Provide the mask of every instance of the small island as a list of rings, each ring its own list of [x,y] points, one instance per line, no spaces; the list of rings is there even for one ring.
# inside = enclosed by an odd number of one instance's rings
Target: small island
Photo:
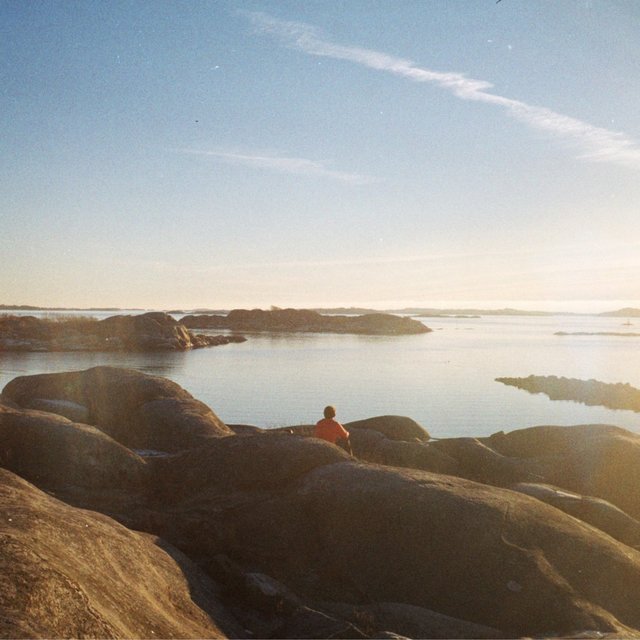
[[[420,322],[411,318],[382,313],[370,313],[354,316],[332,315],[322,315],[316,311],[305,309],[276,309],[269,310],[255,309],[251,310],[239,309],[232,310],[226,315],[187,315],[180,320],[183,325],[191,329],[220,329],[249,332],[303,332],[378,335],[406,335],[427,333],[432,330]]]
[[[584,380],[553,376],[539,376],[531,375],[524,378],[511,378],[507,377],[495,378],[498,382],[521,389],[533,394],[542,393],[548,396],[552,400],[567,400],[581,403],[592,406],[601,406],[613,409],[640,412],[640,390],[627,383],[618,383],[614,384],[593,380]]]
[[[117,315],[101,320],[89,317],[66,316],[59,319],[49,319],[14,315],[0,316],[0,351],[49,352],[74,351],[179,351],[228,344],[234,342],[244,342],[246,338],[239,335],[211,335],[195,334],[169,315],[161,312],[151,312],[138,315]]]

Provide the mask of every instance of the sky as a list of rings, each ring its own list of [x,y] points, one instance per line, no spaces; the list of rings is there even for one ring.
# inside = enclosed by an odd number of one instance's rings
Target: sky
[[[420,306],[602,311],[640,304],[640,3],[635,0],[365,0],[29,2],[1,0],[0,11],[0,303],[49,306],[171,309],[365,306],[380,309]]]

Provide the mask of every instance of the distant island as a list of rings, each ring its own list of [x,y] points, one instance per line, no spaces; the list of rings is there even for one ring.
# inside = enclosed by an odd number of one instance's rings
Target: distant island
[[[67,351],[179,351],[242,342],[247,339],[237,332],[246,331],[344,333],[374,335],[402,335],[427,333],[432,330],[414,319],[384,314],[369,314],[361,316],[323,316],[313,311],[291,310],[256,310],[234,310],[225,315],[187,315],[179,321],[164,312],[149,312],[137,315],[115,315],[101,320],[86,316],[64,316],[57,318],[39,318],[29,315],[0,315],[0,351],[50,352]],[[225,335],[212,335],[192,332],[196,329],[225,331]]]
[[[0,311],[90,311],[94,312],[98,311],[103,312],[114,312],[121,311],[121,308],[113,307],[91,307],[87,308],[75,307],[49,307],[26,305],[12,305],[0,304]],[[143,311],[143,309],[130,309],[137,311]]]
[[[0,316],[0,351],[52,352],[56,351],[179,351],[228,344],[232,342],[244,342],[246,338],[236,335],[220,335],[216,336],[195,334],[170,316],[160,312],[151,312],[139,315],[116,315],[103,320],[87,317],[52,319],[10,315]]]
[[[464,318],[484,316],[565,316],[577,315],[607,317],[640,318],[640,308],[634,308],[628,307],[617,310],[598,313],[588,313],[553,311],[525,310],[510,308],[494,309],[472,308],[451,308],[409,307],[383,310],[364,307],[310,307],[306,311],[313,311],[322,315],[350,315],[387,314],[424,317],[453,317]],[[30,305],[20,305],[0,304],[0,312],[9,311],[81,311],[92,312],[147,311],[139,308],[99,307],[82,308],[78,307],[49,307]],[[208,314],[221,315],[226,315],[232,310],[228,309],[204,308],[184,309],[174,308],[169,310],[161,309],[162,312],[174,315]],[[277,307],[271,307],[272,311],[282,310]]]
[[[237,331],[302,332],[360,334],[373,335],[401,335],[429,333],[430,329],[420,322],[411,318],[381,313],[373,313],[353,316],[323,315],[313,310],[277,309],[268,310],[254,309],[253,310],[237,309],[230,311],[226,316],[216,315],[187,315],[180,320],[185,327],[193,329],[221,329]]]
[[[546,395],[552,400],[567,400],[581,403],[592,406],[601,406],[613,409],[640,412],[640,390],[626,383],[606,383],[595,380],[584,380],[553,376],[539,376],[531,375],[524,378],[512,378],[506,377],[496,378],[496,381],[533,393],[542,393]]]
[[[631,317],[640,318],[640,309],[627,307],[616,311],[606,312],[599,314],[600,316],[607,317],[616,317],[629,318]]]
[[[554,335],[561,336],[602,336],[625,337],[640,337],[640,333],[626,332],[568,332],[560,331],[554,333]]]

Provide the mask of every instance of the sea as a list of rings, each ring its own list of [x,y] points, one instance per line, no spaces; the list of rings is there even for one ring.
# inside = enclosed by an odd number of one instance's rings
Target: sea
[[[342,423],[380,415],[407,415],[421,424],[434,437],[482,436],[537,425],[611,424],[640,433],[640,413],[584,405],[569,401],[553,401],[543,394],[533,394],[496,382],[497,377],[525,377],[529,375],[551,375],[629,384],[640,389],[640,336],[556,335],[562,333],[640,333],[640,318],[630,325],[624,318],[583,315],[519,316],[485,316],[477,317],[436,317],[420,319],[433,332],[409,336],[373,336],[285,333],[246,333],[247,342],[182,352],[133,353],[0,353],[0,388],[17,376],[87,369],[99,365],[126,367],[171,379],[209,406],[227,424],[247,424],[267,428],[313,423],[322,417],[323,406],[333,404]],[[116,313],[81,311],[74,314],[102,318]],[[30,312],[24,315],[55,316],[55,312]],[[75,315],[67,310],[60,315]]]

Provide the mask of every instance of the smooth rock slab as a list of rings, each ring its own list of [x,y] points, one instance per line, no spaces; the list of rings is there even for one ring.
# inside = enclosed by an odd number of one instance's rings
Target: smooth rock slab
[[[9,638],[224,638],[230,634],[238,638],[241,628],[219,605],[216,585],[180,552],[155,537],[130,531],[106,516],[70,507],[45,494],[6,470],[0,470],[0,637]]]

